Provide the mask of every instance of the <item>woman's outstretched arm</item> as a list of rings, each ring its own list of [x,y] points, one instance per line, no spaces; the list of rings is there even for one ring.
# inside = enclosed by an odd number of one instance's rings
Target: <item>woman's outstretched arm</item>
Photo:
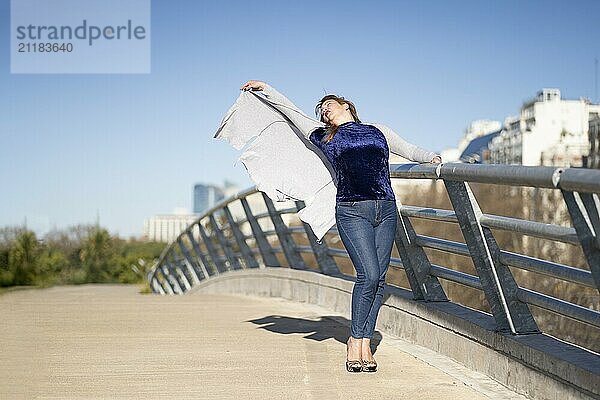
[[[262,91],[266,98],[280,106],[279,109],[284,115],[295,123],[297,127],[301,130],[305,137],[309,137],[311,132],[317,127],[324,126],[324,124],[308,116],[286,97],[274,88],[265,82],[254,80],[250,80],[240,87],[240,90],[253,91]]]
[[[424,149],[408,142],[392,130],[392,129],[385,125],[377,123],[369,123],[378,128],[384,135],[387,141],[390,152],[399,155],[412,161],[421,162],[441,163],[441,156],[433,152]]]
[[[271,86],[265,82],[261,81],[254,80],[250,80],[243,85],[240,89],[248,91],[262,91],[265,96],[274,102],[284,105],[292,109],[296,112],[303,113],[297,106],[286,97]]]

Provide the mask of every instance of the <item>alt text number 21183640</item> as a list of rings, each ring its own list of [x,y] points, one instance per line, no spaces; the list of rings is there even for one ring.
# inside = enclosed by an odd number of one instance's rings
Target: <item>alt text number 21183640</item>
[[[73,43],[58,43],[42,42],[38,43],[34,42],[28,42],[26,43],[18,43],[17,48],[18,53],[57,53],[63,52],[64,53],[69,53],[73,51]]]

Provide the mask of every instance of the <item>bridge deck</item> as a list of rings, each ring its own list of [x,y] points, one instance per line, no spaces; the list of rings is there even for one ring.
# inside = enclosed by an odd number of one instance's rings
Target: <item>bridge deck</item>
[[[0,398],[73,399],[104,398],[108,399],[159,398],[229,399],[250,398],[281,399],[466,399],[523,399],[494,382],[467,370],[446,359],[387,335],[379,342],[375,356],[380,365],[379,372],[351,374],[344,370],[345,344],[348,333],[348,319],[314,306],[277,299],[224,295],[214,296],[197,293],[181,296],[142,295],[134,285],[81,285],[17,291],[0,296],[1,323],[0,328]]]

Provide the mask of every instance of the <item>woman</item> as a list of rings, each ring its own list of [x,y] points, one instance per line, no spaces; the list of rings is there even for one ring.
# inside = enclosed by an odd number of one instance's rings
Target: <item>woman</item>
[[[389,174],[389,150],[413,161],[438,163],[442,161],[439,155],[424,150],[405,141],[383,124],[361,124],[354,104],[342,97],[327,95],[318,102],[315,111],[326,128],[316,128],[308,138],[327,158],[336,174],[337,188],[335,217],[339,234],[356,270],[356,278],[352,294],[352,310],[351,333],[347,343],[346,369],[350,372],[375,372],[377,364],[372,354],[370,344],[374,332],[377,316],[383,300],[385,278],[389,263],[397,224],[397,209]],[[242,85],[241,90],[262,90],[269,85],[261,81],[251,80]],[[285,103],[293,104],[286,98]]]

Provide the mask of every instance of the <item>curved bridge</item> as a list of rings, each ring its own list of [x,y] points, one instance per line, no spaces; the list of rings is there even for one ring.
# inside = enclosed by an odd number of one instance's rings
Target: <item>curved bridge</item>
[[[600,398],[600,356],[597,352],[600,341],[600,200],[600,171],[574,168],[455,164],[431,165],[400,164],[391,166],[391,176],[395,182],[422,179],[442,182],[452,209],[443,209],[411,205],[398,205],[399,223],[395,241],[399,257],[392,257],[389,273],[403,271],[406,287],[389,283],[377,328],[450,357],[469,368],[487,375],[518,393],[538,399]],[[165,249],[147,277],[153,292],[161,294],[183,294],[188,292],[249,294],[284,298],[320,305],[333,311],[349,314],[353,275],[347,254],[341,245],[336,229],[332,228],[322,243],[318,243],[309,226],[293,215],[305,205],[298,200],[293,208],[278,208],[266,195],[251,188],[223,201],[202,215]],[[478,184],[500,185],[493,187],[527,188],[545,193],[545,208],[568,215],[572,226],[484,213],[473,189]],[[571,244],[584,258],[575,266],[504,250],[497,239],[500,234],[541,239],[550,244]],[[588,338],[588,349],[571,341],[557,338],[544,332],[532,309],[549,311],[554,317],[576,321],[578,333]],[[531,276],[549,277],[559,284],[575,285],[587,301],[583,304],[520,285],[515,275],[524,270]],[[460,236],[452,239],[417,234],[416,223],[422,220],[459,225]],[[432,250],[451,256],[466,257],[472,264],[472,273],[430,262]],[[447,294],[449,284],[478,291],[483,299],[480,306],[462,304]],[[244,211],[236,219],[232,211],[236,206]],[[500,196],[492,201],[505,201]]]

